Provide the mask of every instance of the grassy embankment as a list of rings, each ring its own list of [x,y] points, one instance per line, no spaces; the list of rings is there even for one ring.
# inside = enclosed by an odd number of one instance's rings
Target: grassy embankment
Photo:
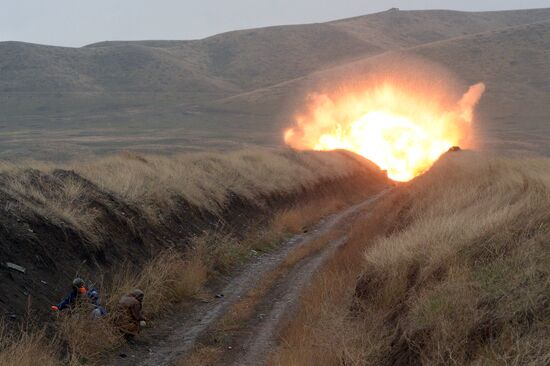
[[[301,309],[282,333],[282,342],[271,358],[271,365],[541,365],[550,363],[550,200],[550,159],[505,159],[463,152],[445,156],[430,172],[395,191],[377,206],[375,210],[354,228],[350,241],[323,269],[301,300]]]
[[[266,250],[290,233],[298,232],[327,214],[363,197],[360,184],[341,189],[331,183],[362,175],[362,180],[371,175],[373,184],[385,184],[374,166],[343,153],[301,153],[289,151],[252,150],[221,154],[188,154],[171,157],[128,155],[120,155],[62,167],[61,174],[58,167],[35,163],[24,167],[7,164],[2,165],[2,193],[17,203],[20,216],[38,218],[77,232],[84,250],[110,251],[109,242],[113,239],[105,226],[105,205],[111,216],[124,215],[125,224],[139,236],[144,229],[127,218],[129,211],[135,212],[149,229],[158,227],[160,235],[167,221],[178,217],[182,209],[192,208],[209,219],[216,217],[223,223],[197,235],[191,230],[179,239],[191,234],[185,244],[163,250],[158,246],[157,254],[141,266],[139,272],[130,266],[123,266],[109,276],[101,289],[108,307],[112,308],[121,294],[137,286],[146,292],[145,313],[151,320],[161,316],[175,303],[191,299],[204,291],[206,282],[218,273],[226,273],[258,251]],[[7,331],[4,325],[0,330],[0,365],[49,365],[64,363],[75,365],[92,362],[108,349],[115,348],[121,341],[108,318],[99,323],[90,324],[86,316],[60,316],[56,323],[55,332],[26,329],[15,334]],[[223,224],[235,198],[265,217],[260,228],[254,219],[248,219],[250,225],[239,225],[243,232],[235,233]],[[108,195],[110,204],[98,205],[97,192]],[[291,203],[274,207],[273,201],[287,199]],[[300,198],[320,188],[320,193],[304,200]],[[115,209],[122,205],[132,209],[121,213]]]

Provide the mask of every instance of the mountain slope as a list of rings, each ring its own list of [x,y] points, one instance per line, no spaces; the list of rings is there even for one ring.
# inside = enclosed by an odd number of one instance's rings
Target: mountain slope
[[[355,35],[359,38],[371,42],[385,49],[407,48],[418,45],[461,36],[532,23],[550,19],[550,9],[535,9],[531,10],[506,11],[484,12],[464,12],[445,10],[419,11],[390,11],[348,19],[331,22],[332,25]]]
[[[155,91],[198,91],[221,91],[234,89],[231,85],[205,73],[184,58],[180,58],[162,49],[148,47],[137,44],[118,44],[107,47],[85,48],[81,49],[46,46],[13,42],[0,43],[0,52],[2,76],[0,85],[3,92],[62,92]]]
[[[483,81],[488,87],[479,107],[478,130],[479,147],[494,150],[521,150],[550,152],[547,148],[550,144],[550,125],[547,120],[550,113],[550,21],[523,25],[458,37],[385,53],[371,57],[365,57],[267,88],[226,98],[218,102],[219,109],[231,111],[244,110],[264,111],[276,115],[282,123],[279,128],[286,126],[292,118],[292,114],[304,101],[304,95],[309,92],[324,89],[336,80],[347,80],[360,78],[382,65],[400,60],[401,65],[411,62],[418,56],[445,66],[467,84]],[[276,110],[281,106],[288,106],[286,110]],[[407,62],[409,56],[415,57]]]
[[[502,130],[517,130],[516,118],[521,114],[521,127],[539,135],[543,132],[548,96],[548,25],[550,8],[514,11],[470,13],[451,11],[390,11],[320,24],[281,26],[229,32],[200,40],[173,41],[102,42],[79,48],[66,48],[11,42],[0,42],[0,132],[0,158],[34,157],[38,154],[57,159],[129,148],[149,151],[200,148],[208,144],[221,147],[244,143],[280,144],[281,127],[288,125],[297,106],[303,104],[305,94],[314,89],[319,80],[334,80],[343,71],[366,72],[365,66],[380,62],[390,52],[413,53],[440,63],[457,73],[465,82],[485,80],[490,88],[482,103],[486,139],[505,140]],[[516,135],[524,144],[531,137]],[[528,149],[536,149],[542,142],[538,141]],[[63,146],[56,149],[53,155],[51,146]]]

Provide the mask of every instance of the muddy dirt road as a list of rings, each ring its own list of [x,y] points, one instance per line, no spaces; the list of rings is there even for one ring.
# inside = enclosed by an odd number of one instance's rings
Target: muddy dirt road
[[[228,343],[223,345],[223,353],[216,363],[240,365],[263,365],[276,340],[277,332],[296,307],[301,293],[322,263],[341,245],[346,241],[347,234],[355,218],[370,207],[387,192],[384,191],[362,202],[326,218],[305,233],[293,237],[282,244],[274,251],[259,256],[228,281],[221,291],[222,297],[212,299],[184,312],[178,313],[156,324],[153,328],[145,330],[136,344],[127,346],[105,364],[113,366],[131,366],[186,365],[186,359],[192,351],[197,341],[215,327],[232,307],[237,304],[261,283],[263,277],[275,272],[288,261],[289,255],[330,234],[330,240],[322,247],[309,253],[280,273],[270,284],[265,294],[256,305],[252,314]]]

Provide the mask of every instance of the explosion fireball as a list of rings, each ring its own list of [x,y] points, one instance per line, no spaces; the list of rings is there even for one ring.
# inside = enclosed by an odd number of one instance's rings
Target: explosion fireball
[[[486,86],[482,83],[474,84],[460,99],[440,87],[430,87],[429,83],[423,86],[401,85],[395,80],[381,80],[356,90],[337,93],[336,95],[318,94],[310,95],[309,109],[305,114],[297,116],[295,126],[285,131],[285,142],[293,148],[302,149],[327,150],[344,149],[354,152],[370,160],[387,172],[389,177],[396,181],[407,181],[424,172],[444,153],[451,147],[459,145],[467,147],[467,139],[471,129],[474,108],[484,92]]]

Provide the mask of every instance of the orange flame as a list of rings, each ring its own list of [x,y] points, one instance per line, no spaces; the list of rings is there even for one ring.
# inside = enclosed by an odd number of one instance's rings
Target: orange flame
[[[448,96],[437,95],[441,90],[419,87],[415,90],[389,81],[385,81],[357,92],[349,92],[331,97],[325,94],[312,94],[308,113],[297,117],[295,126],[286,130],[284,136],[285,142],[293,148],[302,149],[327,150],[344,149],[352,151],[372,161],[382,169],[387,171],[390,178],[397,181],[407,181],[424,172],[445,152],[451,147],[465,143],[470,131],[474,108],[486,88],[482,82],[474,85],[458,100],[450,101]]]

